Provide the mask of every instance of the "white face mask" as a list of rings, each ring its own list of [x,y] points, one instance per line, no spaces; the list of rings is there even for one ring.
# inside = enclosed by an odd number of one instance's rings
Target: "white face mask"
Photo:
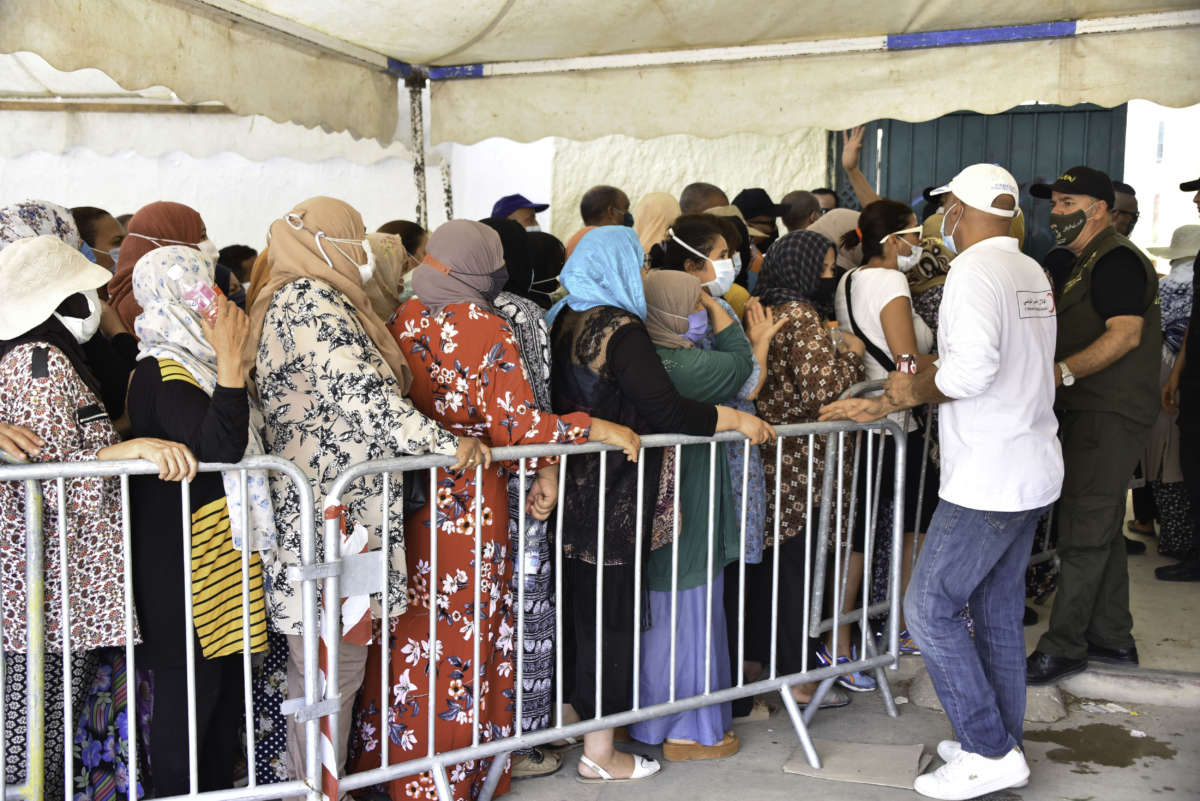
[[[698,251],[679,238],[674,234],[673,229],[669,229],[668,233],[672,239],[684,248],[698,257],[713,264],[716,276],[713,280],[703,283],[702,287],[707,288],[713,297],[722,297],[731,288],[738,271],[732,258],[713,260]]]
[[[150,241],[161,247],[168,244],[183,245],[197,248],[200,252],[212,265],[217,265],[219,258],[219,252],[215,245],[207,237],[195,243],[158,237],[153,237],[134,232],[128,234],[128,237],[135,237]],[[115,253],[119,252],[119,247],[110,252]]]
[[[740,252],[733,254],[732,259],[734,265],[735,271],[740,271],[742,267],[742,261]]]
[[[94,337],[99,328],[101,315],[101,308],[98,294],[95,289],[81,291],[86,299],[89,306],[89,315],[83,318],[64,316],[55,312],[54,315],[71,334],[76,341],[81,345],[87,342]]]
[[[322,244],[322,240],[328,241],[338,252],[357,268],[363,286],[371,279],[375,271],[376,259],[369,241],[365,238],[361,240],[329,237],[322,231],[317,231],[314,235],[318,251],[331,270],[336,270]],[[365,264],[357,264],[337,243],[358,245],[364,249],[367,260]],[[306,230],[299,215],[291,213],[282,218],[295,230]]]
[[[923,252],[923,248],[919,245],[914,245],[907,242],[911,252],[907,255],[897,253],[897,260],[898,268],[903,272],[908,272],[917,266]]]
[[[525,226],[525,230],[530,233],[541,232],[541,229],[539,225],[534,225],[532,226]]]

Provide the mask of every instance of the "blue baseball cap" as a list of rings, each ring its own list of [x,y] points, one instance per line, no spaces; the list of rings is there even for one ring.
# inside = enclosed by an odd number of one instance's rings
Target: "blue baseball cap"
[[[506,218],[515,211],[524,208],[532,208],[536,214],[549,208],[549,204],[533,202],[519,193],[500,198],[492,207],[491,217]]]

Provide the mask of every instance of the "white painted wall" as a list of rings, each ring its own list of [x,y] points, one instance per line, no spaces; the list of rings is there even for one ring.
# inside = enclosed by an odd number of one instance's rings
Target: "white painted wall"
[[[721,187],[731,199],[741,190],[750,187],[764,187],[777,203],[788,191],[824,186],[826,179],[825,131],[816,129],[800,129],[786,136],[776,137],[742,134],[709,140],[687,135],[675,135],[644,141],[622,136],[608,136],[585,142],[556,139],[553,174],[553,207],[558,210],[552,225],[553,234],[565,240],[582,226],[578,204],[585,190],[597,184],[611,184],[625,191],[634,207],[647,192],[663,191],[677,197],[685,185],[702,180]]]
[[[490,216],[493,204],[501,197],[519,193],[536,203],[551,203],[554,157],[557,140],[548,137],[531,143],[519,143],[504,139],[492,138],[471,146],[450,145],[454,209],[456,218],[481,219]],[[538,216],[539,224],[549,231],[557,209],[553,206]]]
[[[59,155],[36,151],[16,158],[0,159],[0,205],[27,199],[44,199],[66,206],[95,205],[116,214],[130,213],[155,200],[172,200],[194,207],[204,219],[212,241],[219,247],[239,242],[261,249],[270,223],[301,200],[321,193],[341,198],[361,211],[369,231],[392,218],[413,218],[416,202],[411,163],[407,159],[391,158],[364,166],[341,158],[309,163],[286,158],[252,161],[231,152],[200,158],[176,152],[150,158],[128,151],[105,156],[80,147]],[[430,221],[436,225],[444,219],[439,169],[429,169]]]
[[[1200,217],[1192,200],[1195,193],[1179,191],[1180,182],[1200,179],[1200,105],[1176,109],[1141,100],[1129,102],[1127,121],[1124,181],[1136,190],[1139,203],[1140,218],[1131,239],[1142,248],[1168,245],[1173,231],[1179,226],[1200,224]],[[1158,259],[1155,263],[1161,273],[1170,268],[1165,260]],[[1160,154],[1159,141],[1160,126],[1162,131],[1162,145]]]

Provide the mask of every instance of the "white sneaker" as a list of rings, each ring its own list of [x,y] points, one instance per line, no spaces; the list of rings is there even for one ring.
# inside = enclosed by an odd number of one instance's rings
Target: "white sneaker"
[[[944,762],[949,763],[962,751],[961,742],[952,740],[943,740],[938,743],[937,748],[937,754]],[[1016,784],[1010,786],[1014,788],[1022,788],[1028,785],[1028,779]]]
[[[1004,789],[1010,788],[1028,780],[1029,769],[1019,748],[1014,748],[1001,759],[991,759],[960,749],[958,755],[935,771],[917,777],[914,783],[914,790],[924,796],[945,801],[964,801]]]

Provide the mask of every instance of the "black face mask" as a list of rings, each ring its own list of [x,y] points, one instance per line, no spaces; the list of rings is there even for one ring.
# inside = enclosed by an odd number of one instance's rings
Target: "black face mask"
[[[627,227],[634,227],[634,218],[632,214],[628,211],[624,213],[622,224]]]
[[[832,277],[823,277],[819,278],[817,286],[813,294],[813,300],[826,304],[832,304],[836,291],[839,279],[836,275]]]

